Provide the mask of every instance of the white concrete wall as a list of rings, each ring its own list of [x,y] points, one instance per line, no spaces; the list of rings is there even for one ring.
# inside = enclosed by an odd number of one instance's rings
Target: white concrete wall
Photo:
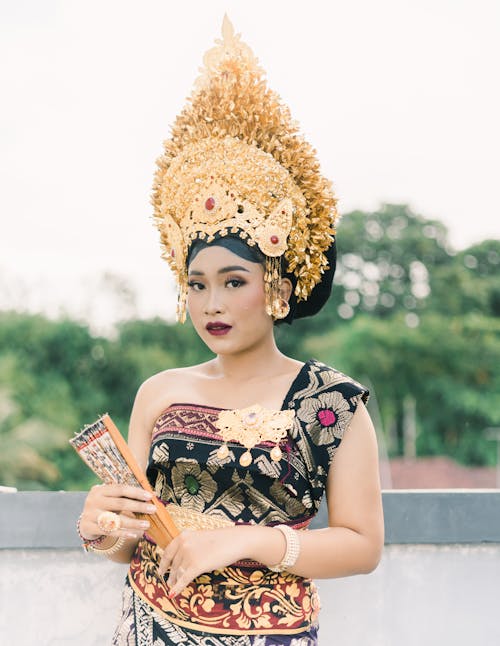
[[[500,543],[486,545],[387,545],[379,568],[370,575],[318,582],[322,598],[320,646],[500,646]],[[127,567],[72,549],[0,549],[0,646],[104,646],[108,644],[120,611],[121,589]]]

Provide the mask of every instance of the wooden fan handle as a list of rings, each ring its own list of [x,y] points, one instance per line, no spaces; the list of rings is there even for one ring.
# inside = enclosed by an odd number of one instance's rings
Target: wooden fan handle
[[[155,505],[157,511],[151,515],[143,515],[151,522],[151,526],[148,532],[157,542],[158,545],[163,548],[176,536],[180,533],[172,518],[161,501],[157,497],[146,476],[140,467],[126,442],[108,414],[104,414],[101,419],[134,475],[143,488],[153,494],[151,503]],[[165,536],[164,529],[169,535]]]

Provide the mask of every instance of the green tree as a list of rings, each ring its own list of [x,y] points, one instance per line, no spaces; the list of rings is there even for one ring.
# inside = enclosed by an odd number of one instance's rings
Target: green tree
[[[71,320],[51,321],[41,316],[5,312],[0,315],[0,388],[8,414],[0,418],[0,440],[2,444],[0,463],[0,482],[28,489],[75,489],[88,488],[96,479],[67,442],[84,425],[92,422],[102,413],[109,412],[122,433],[126,436],[129,417],[135,394],[141,382],[157,372],[170,368],[200,362],[213,356],[199,339],[191,325],[179,326],[156,319],[149,321],[130,321],[119,324],[115,338],[94,337],[86,326]]]
[[[424,314],[417,328],[408,328],[403,315],[399,314],[389,319],[376,319],[365,315],[357,317],[352,323],[327,334],[309,339],[307,346],[310,354],[320,356],[325,361],[371,385],[376,394],[385,428],[392,439],[392,454],[401,454],[403,450],[404,402],[409,396],[416,401],[417,431],[417,454],[447,454],[468,464],[494,464],[494,449],[484,437],[483,431],[487,426],[500,426],[500,320],[473,314],[452,320],[438,314]]]
[[[416,443],[418,454],[447,454],[468,463],[483,464],[493,461],[493,446],[482,437],[484,427],[499,425],[500,307],[500,285],[497,278],[500,255],[500,241],[487,240],[455,254],[450,248],[445,225],[412,212],[407,205],[385,205],[373,213],[356,211],[343,217],[338,234],[339,260],[332,297],[318,316],[277,327],[278,347],[301,360],[314,356],[373,386],[394,453],[402,453],[408,400],[415,402],[418,435]],[[0,482],[24,488],[83,489],[96,480],[67,442],[74,432],[107,411],[126,436],[129,415],[138,386],[151,375],[169,368],[195,364],[213,357],[189,323],[181,326],[158,319],[124,321],[111,339],[91,334],[88,326],[68,319],[53,321],[44,317],[5,311],[0,314]],[[105,286],[118,292],[118,299],[127,297],[125,305],[133,312],[134,297],[124,281],[105,279]]]
[[[500,316],[500,283],[498,279],[500,268],[500,240],[486,240],[481,243],[471,246],[455,255],[448,264],[435,268],[430,277],[430,283],[431,291],[426,306],[430,310],[449,315],[460,315],[474,312],[480,314],[496,317]]]
[[[400,204],[384,204],[374,213],[357,210],[344,215],[339,224],[337,238],[338,258],[332,296],[321,312],[315,318],[299,320],[292,327],[282,326],[277,337],[283,350],[302,358],[306,355],[302,342],[311,335],[320,334],[348,323],[359,314],[366,314],[378,318],[388,318],[401,311],[416,316],[426,309],[431,289],[431,277],[439,267],[448,267],[453,261],[453,254],[448,241],[448,233],[444,224],[436,220],[431,220],[413,212],[408,205]]]

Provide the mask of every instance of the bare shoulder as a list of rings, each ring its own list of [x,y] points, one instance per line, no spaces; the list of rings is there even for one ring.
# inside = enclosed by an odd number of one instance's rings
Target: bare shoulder
[[[192,378],[192,367],[187,368],[178,368],[162,371],[150,377],[142,383],[137,392],[131,414],[129,427],[128,442],[140,465],[145,469],[153,431],[156,422],[163,412],[173,403],[182,401],[189,388],[189,383]]]
[[[206,372],[209,362],[202,364],[165,370],[153,375],[143,382],[137,393],[134,405],[134,411],[142,414],[147,426],[152,427],[157,418],[172,404],[186,401],[186,394],[192,390],[194,381]]]
[[[213,361],[209,361],[204,363],[184,367],[168,369],[155,374],[145,380],[137,392],[146,395],[153,393],[157,390],[167,387],[172,387],[179,383],[183,384],[188,381],[190,381],[194,378],[208,374]]]
[[[139,388],[137,394],[137,398],[148,400],[152,395],[159,390],[162,390],[174,384],[186,374],[191,368],[174,368],[162,371],[153,375],[144,381]]]
[[[134,407],[148,411],[156,419],[162,411],[175,401],[175,393],[179,391],[179,387],[186,379],[189,369],[187,368],[175,368],[162,371],[151,376],[142,383],[137,392],[135,400]]]

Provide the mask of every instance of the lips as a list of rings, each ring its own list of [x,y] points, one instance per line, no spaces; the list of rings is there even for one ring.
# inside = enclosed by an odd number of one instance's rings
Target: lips
[[[210,322],[206,325],[206,329],[211,335],[218,336],[227,334],[233,327],[222,322]]]

